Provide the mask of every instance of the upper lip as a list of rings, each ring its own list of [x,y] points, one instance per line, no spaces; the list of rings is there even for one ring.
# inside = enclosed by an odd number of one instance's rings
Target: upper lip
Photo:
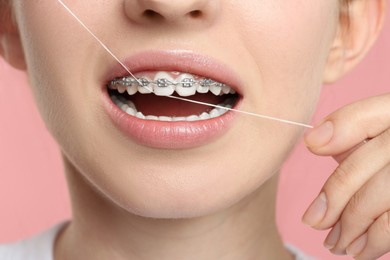
[[[134,74],[143,71],[177,71],[191,74],[211,79],[225,84],[231,87],[239,94],[243,93],[241,78],[235,73],[233,69],[222,63],[210,57],[203,55],[194,53],[190,51],[180,50],[172,50],[170,51],[151,51],[141,52],[131,56],[120,61]],[[120,77],[129,76],[128,72],[121,64],[117,63],[107,72],[105,80],[105,84],[107,84],[114,79]]]

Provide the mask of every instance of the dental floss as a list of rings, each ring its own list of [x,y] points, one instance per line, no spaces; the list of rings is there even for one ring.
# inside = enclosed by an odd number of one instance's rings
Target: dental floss
[[[296,122],[284,119],[258,114],[254,113],[221,106],[193,100],[185,98],[174,96],[164,96],[169,98],[187,102],[206,106],[211,107],[218,108],[235,112],[255,117],[263,119],[266,119],[297,126],[308,128],[314,128],[313,126],[303,123]],[[123,62],[121,62],[113,52],[93,33],[77,16],[62,0],[57,0],[70,15],[90,34],[115,60],[128,72],[130,76],[134,78],[141,86],[142,84],[127,67]],[[153,92],[153,90],[148,87],[144,87],[149,91]]]

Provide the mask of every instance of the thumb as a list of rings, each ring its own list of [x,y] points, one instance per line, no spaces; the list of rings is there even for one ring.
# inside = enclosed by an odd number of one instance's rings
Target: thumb
[[[390,93],[384,95],[370,98],[350,104],[329,115],[319,124],[305,135],[305,142],[310,151],[317,155],[330,156],[335,156],[340,159],[344,156],[349,154],[356,149],[365,140],[373,138],[390,128]]]

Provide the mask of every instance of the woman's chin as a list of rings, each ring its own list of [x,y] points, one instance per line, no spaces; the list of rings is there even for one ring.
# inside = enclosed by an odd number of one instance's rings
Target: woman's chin
[[[221,198],[215,197],[206,201],[202,201],[202,199],[193,199],[195,200],[187,199],[162,199],[148,203],[133,201],[129,201],[128,204],[120,204],[118,205],[131,214],[146,218],[165,219],[183,219],[198,218],[213,215],[219,212],[223,212],[233,206],[237,202],[237,198]]]
[[[196,218],[211,215],[229,208],[240,201],[258,187],[255,183],[247,184],[237,182],[237,185],[232,185],[228,179],[216,181],[217,175],[208,174],[210,178],[206,180],[187,175],[186,180],[183,178],[178,178],[174,181],[163,177],[150,179],[133,177],[127,182],[123,178],[121,181],[111,180],[104,180],[105,186],[97,184],[97,186],[104,187],[101,191],[105,197],[125,211],[138,216],[150,218],[167,219]],[[111,183],[111,185],[106,184]]]

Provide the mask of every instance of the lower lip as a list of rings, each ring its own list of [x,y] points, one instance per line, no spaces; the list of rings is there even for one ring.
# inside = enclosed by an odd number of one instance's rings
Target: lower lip
[[[104,88],[104,104],[105,110],[108,114],[116,127],[133,141],[141,145],[153,148],[164,149],[187,149],[194,148],[205,145],[214,141],[226,134],[233,124],[234,121],[237,117],[237,113],[229,111],[221,116],[211,119],[192,122],[186,122],[182,121],[176,122],[168,122],[149,120],[143,120],[128,114],[115,105],[109,96],[106,88]],[[236,108],[240,105],[240,101],[235,107]]]

